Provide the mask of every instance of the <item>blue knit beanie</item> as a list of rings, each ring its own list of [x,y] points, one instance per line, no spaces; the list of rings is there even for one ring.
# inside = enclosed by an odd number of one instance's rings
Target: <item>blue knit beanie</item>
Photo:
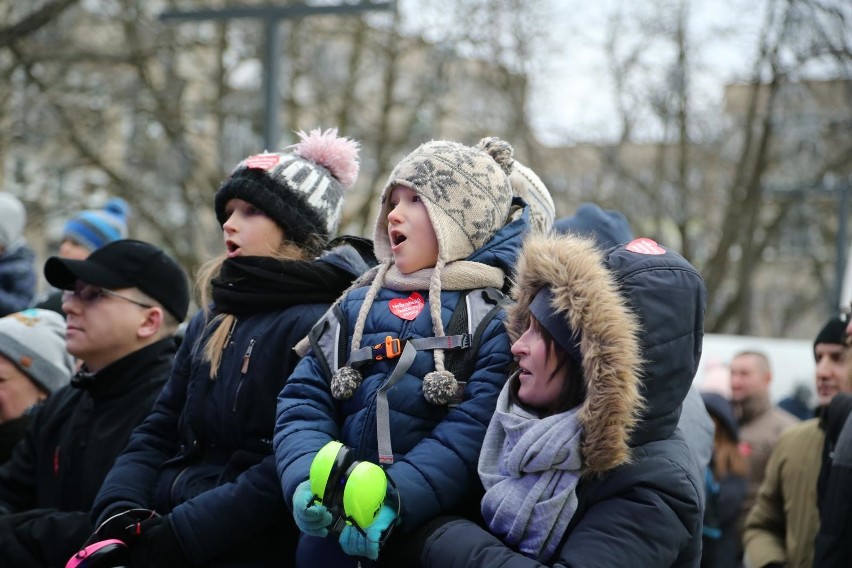
[[[67,222],[63,234],[63,240],[69,239],[93,251],[110,242],[127,237],[127,217],[129,213],[129,206],[122,198],[112,198],[101,209],[82,211]]]
[[[583,203],[577,210],[574,216],[562,218],[555,222],[553,230],[560,234],[571,233],[594,238],[600,248],[606,250],[616,245],[633,241],[633,235],[627,220],[621,212],[613,210],[603,210],[598,205],[591,203]]]

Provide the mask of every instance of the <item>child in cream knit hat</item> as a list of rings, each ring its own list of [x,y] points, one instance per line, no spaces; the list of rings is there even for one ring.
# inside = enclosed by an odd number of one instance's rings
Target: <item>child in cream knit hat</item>
[[[395,167],[382,192],[382,206],[375,226],[374,245],[379,265],[364,275],[333,307],[335,324],[327,315],[311,334],[311,349],[293,372],[280,395],[274,441],[279,475],[297,524],[303,530],[297,560],[325,565],[355,566],[358,556],[375,559],[389,527],[401,524],[400,533],[416,528],[433,517],[458,511],[477,486],[476,463],[481,442],[512,356],[501,315],[487,324],[474,359],[475,367],[462,385],[445,366],[444,350],[465,347],[444,332],[456,306],[469,292],[487,288],[503,288],[507,275],[502,267],[512,265],[528,226],[528,216],[507,223],[513,196],[511,181],[514,154],[510,145],[496,138],[484,138],[473,148],[451,141],[433,141],[419,146]],[[353,449],[357,459],[382,464],[394,488],[365,534],[350,525],[334,535],[332,514],[324,506],[313,502],[308,473],[313,456],[332,439]],[[336,342],[340,356],[329,361],[320,346],[330,341]]]

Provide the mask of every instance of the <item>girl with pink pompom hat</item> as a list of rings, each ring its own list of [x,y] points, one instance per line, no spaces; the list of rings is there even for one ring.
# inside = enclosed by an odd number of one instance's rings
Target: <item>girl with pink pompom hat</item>
[[[355,184],[359,167],[357,142],[338,136],[336,129],[299,132],[300,141],[282,152],[256,154],[241,161],[215,194],[215,210],[223,231],[224,254],[203,266],[197,279],[203,308],[191,321],[162,395],[109,474],[95,502],[93,518],[102,523],[94,538],[117,538],[127,543],[133,566],[231,565],[248,566],[290,566],[298,532],[286,508],[275,468],[272,445],[277,395],[299,359],[293,348],[349,285],[376,262],[357,238],[333,238],[339,222],[345,193]],[[151,510],[128,530],[128,509]]]

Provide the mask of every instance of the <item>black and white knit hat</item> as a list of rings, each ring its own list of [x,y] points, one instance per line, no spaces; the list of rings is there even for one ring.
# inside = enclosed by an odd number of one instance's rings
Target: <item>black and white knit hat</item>
[[[322,246],[333,237],[341,218],[344,193],[354,185],[359,171],[358,144],[346,138],[338,137],[336,128],[323,131],[316,129],[308,133],[298,132],[301,141],[287,148],[287,153],[265,153],[251,156],[240,162],[215,195],[215,209],[219,223],[224,224],[228,218],[224,208],[231,198],[243,199],[263,211],[283,229],[288,239],[302,246],[315,244]]]
[[[393,263],[388,231],[389,193],[396,185],[413,189],[423,201],[433,226],[438,244],[438,258],[429,280],[429,302],[434,334],[440,337],[445,335],[441,315],[440,295],[442,270],[446,264],[463,260],[485,245],[506,222],[511,207],[512,187],[509,178],[514,163],[512,145],[495,137],[483,138],[474,148],[452,141],[433,141],[423,144],[404,158],[393,170],[382,192],[382,207],[377,220],[374,236],[374,249],[379,263],[355,324],[352,342],[353,351],[359,349],[367,314]],[[451,372],[445,370],[443,349],[434,350],[435,370],[423,378],[423,395],[430,403],[445,405],[456,392],[457,383]],[[362,381],[358,371],[349,367],[341,367],[332,378],[332,394],[337,398],[348,398]]]

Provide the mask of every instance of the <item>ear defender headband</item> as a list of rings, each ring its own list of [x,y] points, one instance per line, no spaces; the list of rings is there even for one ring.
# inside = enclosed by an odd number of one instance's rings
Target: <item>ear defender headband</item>
[[[66,568],[103,568],[117,566],[123,566],[130,563],[130,557],[127,545],[123,542],[117,539],[106,539],[108,540],[99,541],[84,547],[68,560],[66,564]]]
[[[330,530],[338,535],[347,523],[353,524],[362,530],[371,525],[378,515],[387,493],[388,478],[381,467],[370,462],[356,460],[354,451],[337,441],[330,441],[316,455],[310,467],[310,484],[314,502],[320,503],[328,509],[334,519]]]
[[[140,532],[135,532],[143,521],[160,516],[155,511],[147,509],[130,509],[114,515],[101,523],[83,545],[84,546],[66,562],[65,568],[108,568],[129,566],[131,560],[127,542],[131,542]],[[127,534],[126,538],[106,537],[106,532]]]

